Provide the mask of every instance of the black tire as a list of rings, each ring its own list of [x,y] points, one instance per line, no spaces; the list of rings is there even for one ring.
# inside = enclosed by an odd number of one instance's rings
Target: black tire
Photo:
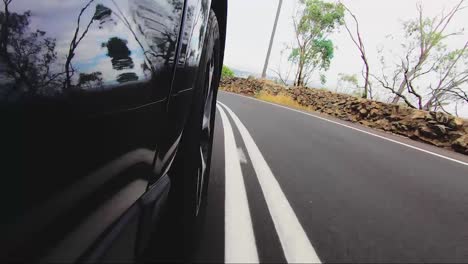
[[[198,225],[203,219],[209,179],[211,160],[217,92],[221,73],[220,35],[217,19],[212,9],[209,16],[208,26],[204,41],[204,48],[202,56],[193,104],[182,137],[176,157],[169,174],[173,180],[173,196],[177,201],[177,217],[179,218],[178,225],[183,226],[184,248],[184,256],[185,260],[190,257],[193,246],[193,239],[197,236]],[[200,181],[200,173],[203,181]],[[179,210],[182,206],[184,210]]]

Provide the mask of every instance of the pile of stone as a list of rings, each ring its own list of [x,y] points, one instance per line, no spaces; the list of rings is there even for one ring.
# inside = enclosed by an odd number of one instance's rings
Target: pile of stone
[[[242,94],[250,96],[254,96],[262,91],[274,95],[281,94],[286,95],[291,97],[301,105],[309,108],[310,110],[327,114],[348,121],[361,124],[369,127],[386,131],[405,136],[409,138],[434,145],[440,147],[454,150],[461,153],[468,155],[468,121],[442,112],[428,112],[410,108],[400,105],[388,104],[371,100],[363,99],[348,95],[335,93],[325,90],[302,87],[295,88],[291,88],[280,85],[270,81],[251,78],[247,79],[237,78],[228,78],[221,81],[221,89],[231,92]]]

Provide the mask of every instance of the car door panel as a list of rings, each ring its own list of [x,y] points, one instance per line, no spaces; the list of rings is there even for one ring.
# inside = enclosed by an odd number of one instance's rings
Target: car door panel
[[[172,80],[183,7],[183,0],[113,0],[55,1],[12,0],[0,5],[1,34],[0,47],[0,117],[2,121],[1,140],[2,179],[0,203],[5,212],[1,225],[0,259],[50,259],[71,260],[83,255],[105,230],[116,223],[146,193],[148,181],[155,182],[161,175],[154,172],[153,163],[159,142],[167,132],[167,106]],[[107,221],[92,221],[101,218],[101,214],[123,197],[126,202],[117,206],[119,210],[105,214]],[[134,253],[137,240],[136,233],[133,239],[128,239],[130,255]],[[83,240],[81,236],[87,228],[98,234]]]
[[[203,43],[211,2],[210,0],[187,0],[185,13],[184,26],[181,32],[180,47],[179,53],[175,67],[174,78],[170,95],[168,101],[167,111],[169,116],[173,117],[168,122],[166,138],[161,141],[160,148],[157,154],[155,168],[156,173],[164,174],[168,171],[176,153],[179,142],[194,100],[193,96],[197,87],[195,87],[200,68],[200,62],[203,51]]]

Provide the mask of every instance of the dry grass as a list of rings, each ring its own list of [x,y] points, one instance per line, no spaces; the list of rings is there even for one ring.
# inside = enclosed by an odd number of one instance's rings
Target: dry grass
[[[277,95],[276,96],[263,91],[262,91],[254,97],[258,98],[257,99],[266,101],[286,106],[293,108],[304,110],[310,110],[308,107],[301,105],[291,97],[287,95],[281,94],[281,93]]]

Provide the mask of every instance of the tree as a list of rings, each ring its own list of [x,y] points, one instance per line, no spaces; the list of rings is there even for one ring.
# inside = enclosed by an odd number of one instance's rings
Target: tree
[[[222,78],[229,78],[234,77],[234,73],[230,68],[225,65],[223,65],[222,70]]]
[[[417,4],[418,18],[407,22],[404,25],[406,43],[404,45],[406,55],[401,58],[401,65],[403,78],[401,78],[392,103],[398,103],[398,102],[406,90],[410,91],[412,89],[409,86],[414,80],[426,74],[424,67],[435,60],[435,65],[440,57],[432,56],[437,50],[443,48],[443,41],[452,36],[458,35],[462,32],[446,32],[449,24],[457,13],[466,8],[462,5],[466,0],[462,0],[447,13],[433,18],[424,17],[422,4]]]
[[[102,89],[103,87],[103,83],[102,72],[96,71],[98,72],[93,72],[88,74],[86,73],[80,73],[79,77],[78,86],[82,89],[86,90],[97,89]]]
[[[101,47],[106,48],[108,50],[107,54],[111,59],[112,68],[117,71],[121,71],[131,69],[135,67],[133,60],[130,56],[131,52],[127,45],[128,44],[127,40],[116,37],[111,37],[108,41],[101,44]],[[137,81],[139,78],[135,72],[126,72],[118,75],[116,80],[120,83],[124,83],[133,81]]]
[[[306,84],[314,71],[318,69],[325,70],[329,68],[334,51],[333,42],[327,38],[329,34],[333,32],[336,28],[344,23],[344,7],[340,4],[325,2],[321,0],[300,0],[301,5],[293,19],[296,41],[295,45],[292,47],[289,59],[292,63],[297,65],[297,70],[294,83],[295,86],[302,86]]]
[[[128,73],[123,73],[118,75],[117,78],[117,80],[119,83],[123,83],[133,81],[137,81],[139,78],[136,73],[132,72],[126,72]]]
[[[19,95],[26,96],[48,95],[57,92],[57,86],[63,81],[64,73],[54,71],[57,60],[56,43],[55,39],[48,37],[45,31],[39,29],[31,30],[30,23],[31,12],[27,11],[21,14],[9,11],[9,6],[13,0],[3,0],[4,4],[4,9],[0,13],[1,36],[0,37],[0,59],[6,66],[5,74],[15,82],[1,95],[6,97]]]
[[[159,65],[162,60],[165,67],[169,67],[172,62],[174,62],[177,43],[179,35],[179,23],[183,13],[184,1],[176,0],[166,0],[165,4],[170,12],[162,12],[156,8],[152,8],[141,1],[129,1],[132,11],[132,23],[128,20],[126,15],[118,7],[114,0],[112,0],[117,8],[114,14],[119,20],[121,20],[134,36],[136,40],[142,49],[152,71],[155,71],[154,66]],[[136,23],[139,35],[145,38],[149,49],[145,49],[143,44],[137,36],[137,31],[134,31],[132,24]],[[189,6],[186,12],[186,20],[191,21],[195,11]],[[184,43],[190,38],[191,31],[184,31],[181,37]],[[203,1],[202,6],[207,5]],[[201,26],[199,30],[204,30]],[[204,44],[201,41],[199,45]]]
[[[463,48],[452,51],[442,56],[438,64],[434,69],[438,77],[435,85],[429,85],[430,93],[430,97],[424,105],[424,109],[428,110],[439,107],[443,108],[444,101],[460,101],[463,103],[468,103],[468,90],[466,86],[468,82],[468,40]]]
[[[363,74],[364,82],[364,90],[362,94],[362,98],[367,98],[370,93],[370,68],[368,60],[366,54],[364,43],[362,39],[358,20],[354,13],[350,9],[343,5],[346,11],[350,14],[353,19],[355,28],[355,33],[352,32],[349,24],[345,21],[344,25],[351,39],[355,45],[358,49],[360,53],[361,58],[364,64]]]
[[[112,11],[106,7],[101,4],[97,4],[95,8],[95,12],[82,31],[80,33],[81,21],[82,17],[85,12],[91,5],[95,0],[89,0],[85,6],[81,10],[77,18],[77,21],[75,31],[70,43],[68,51],[68,55],[66,57],[65,66],[65,70],[66,78],[64,84],[64,89],[72,87],[71,79],[75,72],[72,62],[73,58],[74,58],[76,49],[87,34],[92,24],[96,21],[101,21],[111,15]]]
[[[276,81],[277,81],[286,86],[290,85],[289,79],[290,81],[290,76],[293,69],[293,65],[290,63],[284,63],[284,58],[285,53],[289,51],[287,45],[285,48],[281,50],[280,55],[280,60],[278,64],[277,69],[272,69],[272,71],[276,76]],[[284,65],[288,66],[286,70],[283,74],[282,66]]]
[[[459,35],[464,31],[446,32],[447,27],[457,13],[465,8],[463,4],[465,0],[461,0],[458,4],[449,11],[447,15],[442,14],[433,18],[424,17],[422,5],[417,6],[418,18],[403,23],[405,41],[402,43],[403,52],[398,62],[394,66],[390,73],[386,72],[387,67],[385,57],[381,57],[382,71],[380,76],[372,75],[382,86],[394,94],[393,103],[397,103],[401,98],[409,107],[427,110],[441,110],[450,101],[461,101],[467,103],[463,100],[466,93],[466,85],[468,81],[468,40],[461,49],[448,50],[444,42],[450,37]]]
[[[339,73],[338,76],[339,77],[337,85],[337,92],[341,92],[345,93],[354,94],[359,93],[359,89],[360,89],[357,75],[355,74],[350,75],[342,73]]]
[[[121,39],[117,37],[112,37],[106,42],[101,44],[101,47],[105,47],[108,51],[107,55],[111,58],[112,67],[116,70],[132,69],[134,68],[134,64],[133,60],[130,56],[131,52],[127,45],[127,40]]]

